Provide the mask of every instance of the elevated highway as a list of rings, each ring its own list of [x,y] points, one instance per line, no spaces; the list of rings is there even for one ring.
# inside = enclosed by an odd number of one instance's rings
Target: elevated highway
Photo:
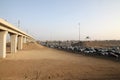
[[[30,35],[19,29],[8,22],[3,19],[0,18],[0,58],[5,58],[6,56],[6,42],[7,34],[10,34],[10,38],[11,48],[11,53],[16,53],[18,49],[19,50],[22,50],[23,46],[23,43],[31,42],[35,42],[35,39]]]

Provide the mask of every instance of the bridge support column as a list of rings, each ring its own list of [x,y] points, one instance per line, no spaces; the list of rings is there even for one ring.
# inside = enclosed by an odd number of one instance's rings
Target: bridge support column
[[[26,43],[26,37],[23,37],[23,43]]]
[[[23,47],[23,37],[22,36],[18,36],[18,50],[21,50]]]
[[[28,44],[30,41],[30,39],[28,37],[27,40]]]
[[[8,32],[6,31],[0,31],[0,58],[5,58],[6,56],[6,37]]]
[[[16,53],[17,51],[17,35],[16,34],[12,34],[10,38],[11,38],[11,53]]]

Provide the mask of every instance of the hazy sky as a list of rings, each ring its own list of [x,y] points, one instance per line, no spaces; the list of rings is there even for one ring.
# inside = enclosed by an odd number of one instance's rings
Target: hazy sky
[[[96,40],[101,39],[99,40],[108,39],[120,39],[120,0],[0,0],[0,17],[5,19],[16,26],[19,19],[20,21],[20,28],[32,35],[36,38],[42,40],[77,40],[79,39],[78,35],[79,29],[78,31],[79,27],[78,23],[80,22],[80,27],[81,39],[84,40],[86,36],[90,36],[91,40]]]

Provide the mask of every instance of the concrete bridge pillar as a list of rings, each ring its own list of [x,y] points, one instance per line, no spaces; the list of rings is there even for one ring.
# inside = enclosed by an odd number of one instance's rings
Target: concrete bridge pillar
[[[23,43],[26,43],[27,40],[26,37],[23,37]]]
[[[5,58],[6,56],[6,37],[8,32],[6,31],[0,31],[0,58]]]
[[[30,41],[30,39],[28,37],[27,40],[28,44]]]
[[[17,51],[17,35],[16,34],[12,34],[10,35],[11,41],[11,53],[16,53]]]
[[[23,36],[18,36],[18,50],[21,50],[23,47]]]

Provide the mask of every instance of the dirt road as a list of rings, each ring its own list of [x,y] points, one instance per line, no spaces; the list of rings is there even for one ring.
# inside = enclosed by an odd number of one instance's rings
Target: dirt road
[[[14,54],[7,54],[7,58],[5,59],[0,59],[0,80],[120,80],[120,63],[118,62],[111,61],[107,60],[88,57],[82,55],[74,54],[67,52],[51,49],[34,44],[30,44],[25,46],[24,50],[18,52]]]

